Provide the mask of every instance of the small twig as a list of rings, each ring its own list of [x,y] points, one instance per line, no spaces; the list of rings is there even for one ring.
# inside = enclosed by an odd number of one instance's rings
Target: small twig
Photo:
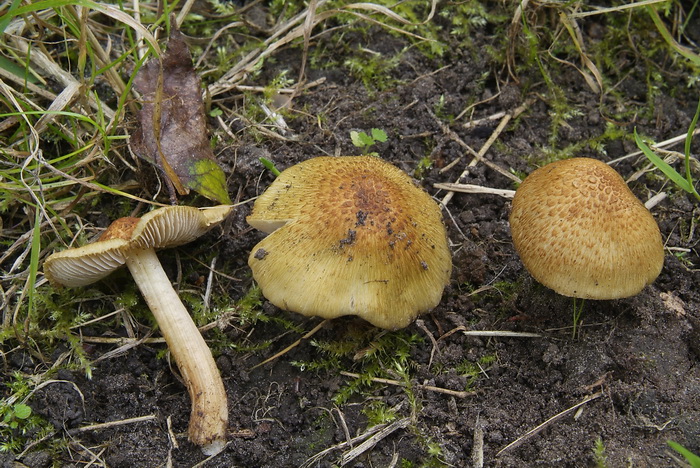
[[[459,391],[428,385],[418,384],[414,384],[414,387],[423,390],[446,394],[460,398],[466,398],[477,393],[473,391]],[[397,380],[373,377],[369,379],[376,383],[391,385],[402,387],[406,387],[407,383]],[[360,378],[361,375],[345,371],[340,371],[340,374],[352,378]]]
[[[544,335],[528,332],[500,331],[497,330],[493,331],[468,330],[466,326],[459,326],[447,332],[438,339],[438,341],[442,340],[457,332],[461,331],[464,335],[469,336],[492,337],[515,338],[539,338]]]
[[[648,199],[644,204],[645,207],[649,210],[653,209],[656,205],[662,201],[667,198],[667,196],[666,192],[660,192]]]
[[[216,256],[212,258],[211,263],[209,267],[209,272],[203,301],[205,309],[209,310],[210,306],[210,301],[213,282],[213,277],[217,260]]]
[[[348,426],[343,413],[342,412],[338,407],[333,408],[335,409],[337,413],[340,421],[340,425],[342,429],[346,439],[346,440],[351,448],[353,444],[353,443]]]
[[[427,328],[423,320],[421,319],[416,320],[416,325],[428,336],[432,343],[432,347],[429,362],[427,368],[429,369],[431,368],[433,359],[436,351],[439,353],[440,352],[438,344],[436,340],[432,334]]]
[[[79,323],[68,328],[71,329],[81,328],[103,320],[105,320],[126,310],[123,308],[119,308],[107,314],[96,317],[86,322]]]
[[[598,398],[604,393],[598,392],[589,396],[588,396],[575,405],[559,413],[532,429],[528,431],[517,439],[506,446],[496,453],[496,458],[506,451],[517,447],[530,438],[534,436],[550,425],[556,422],[585,404]]]
[[[363,433],[347,441],[339,443],[333,446],[327,448],[317,453],[305,461],[300,468],[306,468],[312,466],[322,459],[328,454],[337,449],[343,449],[347,447],[351,447],[355,444],[365,440],[375,435],[387,427],[387,424],[378,424],[368,429]],[[411,420],[408,418],[404,418],[406,419]]]
[[[405,418],[398,420],[383,428],[371,437],[358,446],[343,454],[341,458],[341,467],[349,463],[356,458],[367,451],[375,447],[377,443],[398,430],[406,428],[410,422],[410,418]]]
[[[125,425],[154,420],[158,417],[154,414],[145,416],[137,417],[104,423],[100,423],[73,429],[69,430],[67,434],[73,435],[84,432],[101,430]]]
[[[467,336],[497,337],[518,338],[539,338],[543,335],[536,333],[526,332],[504,331],[473,331],[464,331],[463,334]]]
[[[663,3],[668,0],[643,0],[641,1],[617,6],[604,8],[602,7],[591,7],[596,9],[592,11],[584,12],[574,13],[567,15],[570,18],[580,18],[594,15],[611,13],[628,9],[641,7],[646,5],[650,5],[658,3]]]
[[[468,129],[478,126],[485,123],[490,123],[502,118],[506,115],[506,111],[501,111],[483,118],[478,119],[469,121],[463,124],[463,128]],[[491,100],[499,95],[496,95],[489,99]],[[456,119],[460,118],[458,116]]]
[[[484,456],[483,452],[484,442],[484,434],[483,429],[480,424],[478,414],[475,424],[473,436],[473,445],[471,454],[472,464],[472,468],[483,468],[484,464]]]
[[[687,133],[656,143],[651,148],[665,148],[673,146],[678,143],[684,142],[687,136]],[[639,150],[620,157],[612,160],[608,162],[609,165],[613,165],[621,161],[638,156],[643,155],[643,151]],[[700,128],[697,128],[692,135],[693,136],[700,134]]]
[[[177,441],[176,437],[172,428],[172,418],[169,414],[166,420],[168,437],[171,444],[171,448],[179,449],[179,445]]]
[[[456,180],[457,183],[469,174],[469,168],[475,166],[479,161],[500,174],[520,184],[521,179],[515,175],[502,168],[496,164],[484,158],[485,155],[498,138],[512,119],[517,117],[526,110],[535,100],[529,99],[511,112],[504,115],[497,127],[476,155],[467,144],[453,131],[447,127],[435,117],[436,121],[440,124],[445,134],[456,142],[470,151],[474,158],[468,165]],[[446,206],[454,195],[455,191],[449,191],[443,198],[441,202],[442,206]]]
[[[126,341],[127,343],[115,349],[109,351],[95,359],[92,363],[96,363],[117,356],[121,355],[127,351],[138,346],[142,343],[149,339],[152,331],[145,336],[139,339]],[[165,342],[164,338],[162,342]]]
[[[498,92],[491,96],[487,98],[474,103],[465,108],[462,112],[455,117],[454,121],[460,120],[468,112],[474,109],[478,106],[489,102],[492,100],[497,99],[500,95],[502,91],[498,91]],[[479,119],[475,120],[471,120],[462,125],[465,128],[469,128],[477,125],[483,122],[496,120],[502,117],[506,113],[502,111],[495,114]]]
[[[241,85],[237,85],[233,87],[239,91],[250,92],[254,92],[263,93],[269,91],[269,88],[261,86]],[[326,77],[322,77],[318,79],[304,84],[301,89],[304,91],[322,84],[326,81]],[[294,94],[296,90],[295,88],[281,88],[274,91],[278,94]]]
[[[266,364],[276,359],[285,354],[300,344],[304,340],[309,338],[313,335],[330,321],[326,318],[310,331],[293,343],[271,357],[254,366],[249,370],[252,370]]]
[[[437,189],[441,189],[455,192],[479,194],[491,194],[500,196],[504,198],[512,199],[515,193],[515,190],[502,189],[498,189],[487,187],[471,184],[447,183],[437,183],[432,186]]]

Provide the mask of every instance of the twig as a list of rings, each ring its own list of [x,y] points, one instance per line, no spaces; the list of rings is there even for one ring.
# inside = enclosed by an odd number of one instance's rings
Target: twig
[[[165,339],[161,337],[143,338],[119,337],[109,337],[87,336],[81,336],[80,340],[86,343],[105,344],[111,344],[124,345],[146,343],[146,344],[165,343]]]
[[[376,444],[397,430],[406,428],[410,422],[410,418],[404,418],[399,420],[398,420],[383,428],[371,437],[358,446],[343,454],[341,458],[341,467],[349,463],[357,457],[376,446]]]
[[[648,199],[644,204],[645,207],[649,210],[653,209],[656,205],[668,197],[666,192],[660,192]]]
[[[543,336],[537,333],[526,332],[504,331],[464,331],[463,334],[467,336],[497,337],[520,338],[538,338]]]
[[[673,146],[678,143],[685,141],[687,133],[654,144],[651,148],[665,148]],[[613,165],[621,161],[638,156],[642,155],[644,153],[640,150],[639,150],[620,157],[612,160],[608,162],[609,165]],[[697,128],[692,135],[693,136],[700,134],[700,128]]]
[[[474,109],[478,106],[489,102],[492,100],[497,99],[500,95],[502,91],[498,91],[498,92],[491,96],[485,99],[483,99],[470,105],[457,115],[454,120],[456,121],[461,119],[468,112]],[[472,120],[463,124],[463,128],[469,128],[474,127],[478,125],[483,122],[491,121],[499,119],[505,115],[505,111],[501,111],[486,117],[480,119]]]
[[[203,303],[206,310],[210,309],[210,302],[211,294],[213,283],[213,277],[218,256],[217,258],[216,256],[212,258],[209,270]]]
[[[475,166],[478,162],[482,162],[490,168],[504,176],[518,183],[522,182],[520,178],[504,169],[492,162],[484,158],[484,156],[495,142],[511,120],[517,117],[526,110],[535,101],[532,99],[528,99],[521,105],[512,111],[504,115],[497,127],[479,151],[475,154],[470,151],[473,154],[474,158],[456,180],[457,183],[469,174],[469,168]],[[438,121],[446,135],[465,148],[471,149],[455,132],[445,126],[438,119]],[[446,206],[454,195],[455,191],[449,191],[442,199],[442,206]]]
[[[459,326],[447,332],[439,338],[438,341],[442,340],[457,332],[461,331],[464,335],[469,336],[492,337],[515,338],[540,338],[544,336],[537,333],[525,332],[503,331],[496,330],[494,331],[489,331],[469,330],[464,326]]]
[[[429,362],[427,368],[429,369],[431,368],[433,359],[436,351],[439,353],[440,352],[439,347],[437,341],[432,334],[427,328],[423,320],[421,319],[416,320],[416,325],[428,336],[432,343],[432,347]]]
[[[317,453],[305,461],[300,468],[306,468],[312,466],[322,459],[328,454],[337,449],[343,449],[347,447],[351,447],[356,443],[363,441],[373,436],[386,428],[389,424],[378,424],[368,429],[368,430],[354,438],[327,448]],[[410,418],[403,418],[406,420],[410,421]],[[404,421],[403,420],[398,421],[396,422]]]
[[[496,113],[486,117],[474,120],[471,120],[463,124],[463,128],[468,129],[476,127],[484,123],[490,123],[497,120],[502,118],[506,115],[506,111],[500,111]],[[498,95],[496,95],[488,99],[492,99]],[[455,118],[458,119],[459,117]]]
[[[414,387],[423,390],[446,394],[460,398],[466,398],[477,393],[473,391],[458,391],[429,385],[415,384]],[[406,387],[407,383],[397,380],[373,377],[369,379],[376,383],[391,385],[402,387]],[[361,375],[345,371],[340,371],[340,374],[352,378],[360,378]]]
[[[88,321],[69,327],[72,330],[78,328],[84,327],[89,325],[100,321],[105,320],[115,315],[125,311],[125,308],[119,308],[107,314],[96,317]]]
[[[137,417],[104,423],[100,423],[73,429],[69,430],[68,434],[72,435],[89,431],[94,431],[116,427],[125,425],[154,420],[158,417],[154,414],[145,416]]]
[[[559,413],[532,429],[528,431],[517,439],[506,446],[496,453],[496,458],[506,451],[517,447],[530,438],[534,436],[550,425],[556,422],[585,404],[598,398],[604,393],[598,392],[589,396],[588,396],[575,405]]]
[[[261,86],[240,85],[236,85],[234,89],[241,91],[254,92],[263,93],[270,90],[268,88]],[[326,77],[322,77],[318,79],[311,82],[306,83],[301,87],[304,91],[322,84],[326,82]],[[295,93],[296,89],[294,88],[285,88],[276,89],[276,94],[291,94]]]
[[[473,437],[473,445],[471,454],[472,466],[474,468],[483,468],[484,464],[484,456],[483,452],[484,442],[484,434],[483,429],[480,424],[478,414],[476,419]]]
[[[487,187],[471,184],[447,183],[437,183],[432,186],[437,189],[441,189],[455,192],[479,194],[491,194],[500,196],[504,198],[512,199],[515,193],[515,190],[502,189],[498,189]]]
[[[115,349],[113,349],[100,356],[92,362],[95,363],[120,355],[131,349],[136,347],[150,338],[152,331],[145,336],[139,339],[131,340],[125,344]]]
[[[285,354],[300,344],[304,340],[309,338],[313,335],[330,321],[326,318],[310,331],[293,343],[271,357],[254,366],[249,370],[252,370],[266,364],[272,361]]]
[[[641,0],[643,1],[626,4],[613,7],[604,8],[600,7],[592,7],[596,10],[586,12],[574,13],[567,15],[570,18],[580,18],[594,15],[611,13],[628,9],[633,8],[641,7],[646,5],[650,5],[658,3],[663,3],[668,0]]]

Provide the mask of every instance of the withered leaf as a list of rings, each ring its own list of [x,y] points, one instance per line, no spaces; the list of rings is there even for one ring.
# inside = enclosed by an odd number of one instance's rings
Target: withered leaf
[[[226,204],[231,203],[226,187],[225,175],[216,161],[209,142],[199,77],[196,75],[189,50],[180,31],[173,26],[169,39],[167,49],[160,60],[152,59],[141,68],[134,80],[134,87],[142,95],[143,105],[137,117],[138,129],[131,135],[130,144],[133,152],[161,169],[172,186],[181,195],[187,194],[191,189],[210,199]]]

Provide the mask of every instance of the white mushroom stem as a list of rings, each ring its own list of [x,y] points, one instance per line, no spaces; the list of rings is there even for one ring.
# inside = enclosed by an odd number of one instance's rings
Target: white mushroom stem
[[[170,282],[162,267],[154,249],[129,251],[126,263],[157,322],[184,380],[191,399],[191,412],[188,433],[190,441],[202,447],[203,454],[212,455],[221,451],[225,446],[228,421],[227,398],[220,374],[210,350]]]

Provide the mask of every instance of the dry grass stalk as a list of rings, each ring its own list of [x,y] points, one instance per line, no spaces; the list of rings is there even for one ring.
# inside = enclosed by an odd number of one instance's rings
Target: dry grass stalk
[[[580,402],[548,419],[541,424],[530,430],[497,452],[495,456],[497,457],[505,452],[513,449],[519,446],[526,441],[541,432],[542,430],[558,421],[579,408],[580,407],[602,396],[603,392],[599,392],[586,397]]]
[[[509,199],[513,198],[515,191],[506,189],[498,189],[487,187],[471,184],[445,183],[437,183],[432,186],[437,189],[441,189],[456,192],[478,194],[488,194],[497,195]]]
[[[414,384],[413,387],[424,390],[434,392],[445,394],[459,398],[466,398],[477,393],[473,391],[459,391],[428,385],[418,384]],[[406,387],[407,383],[397,380],[373,377],[370,380],[376,383],[384,384],[402,387]],[[340,371],[340,374],[352,378],[360,378],[361,375],[345,371]]]
[[[495,142],[511,120],[517,117],[529,108],[534,100],[526,100],[524,103],[512,111],[503,116],[497,127],[479,151],[476,153],[465,143],[450,129],[438,121],[446,135],[468,150],[474,157],[455,182],[457,183],[469,174],[469,168],[475,166],[479,161],[500,174],[517,183],[521,182],[520,178],[488,160],[484,156]],[[449,191],[441,200],[442,206],[447,206],[454,195],[455,191]]]
[[[358,443],[363,442],[355,448],[343,454],[341,466],[351,461],[358,456],[375,446],[377,442],[385,438],[392,433],[399,429],[408,427],[411,418],[404,418],[392,423],[375,425],[356,437],[327,448],[306,460],[299,468],[308,468],[315,465],[331,452],[353,446]]]
[[[331,320],[327,319],[322,321],[315,327],[293,343],[279,352],[269,358],[254,366],[249,370],[251,370],[264,365],[280,357],[296,347],[304,340],[309,338],[312,336],[327,324]]]
[[[74,435],[80,433],[105,429],[143,422],[155,420],[157,419],[157,416],[153,414],[149,415],[108,422],[104,423],[99,423],[81,427],[74,429],[68,431],[69,434]]]

